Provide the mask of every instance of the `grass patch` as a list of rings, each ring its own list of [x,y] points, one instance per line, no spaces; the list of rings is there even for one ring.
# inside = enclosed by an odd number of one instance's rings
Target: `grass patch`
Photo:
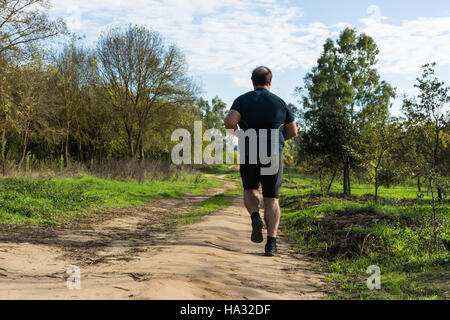
[[[223,164],[219,165],[212,165],[208,166],[203,169],[203,172],[207,174],[213,174],[220,175],[229,173],[231,165]]]
[[[315,258],[319,263],[320,269],[326,273],[329,284],[335,289],[329,298],[336,299],[449,299],[450,267],[450,258],[447,244],[450,239],[450,228],[448,222],[450,218],[450,208],[448,199],[437,207],[442,226],[438,234],[439,246],[431,248],[432,228],[427,222],[431,215],[431,206],[428,199],[414,199],[408,185],[404,189],[400,186],[384,190],[379,203],[375,204],[365,185],[353,187],[353,196],[349,197],[337,193],[339,185],[334,186],[331,193],[324,193],[319,190],[315,179],[292,174],[287,178],[282,193],[281,203],[283,208],[282,222],[287,236],[295,242],[299,250]],[[381,270],[381,290],[369,290],[366,285],[366,279],[370,276],[366,271],[370,265],[378,265]]]
[[[38,225],[58,225],[64,222],[65,217],[76,215],[93,215],[93,208],[104,207],[126,207],[142,205],[159,198],[181,198],[185,193],[200,194],[207,188],[221,186],[221,181],[206,178],[200,174],[190,174],[186,175],[176,175],[169,179],[160,181],[156,180],[142,182],[105,179],[87,175],[81,175],[74,178],[0,178],[0,224],[7,225],[19,225],[23,224]]]
[[[206,174],[223,175],[225,176],[225,179],[231,181],[236,182],[241,179],[240,178],[239,165],[231,165],[224,164],[220,165],[215,165],[209,166],[203,170]]]
[[[228,165],[209,166],[204,173],[218,175],[222,176],[222,179],[236,183],[236,187],[224,193],[213,196],[191,207],[188,212],[177,215],[177,216],[168,218],[167,223],[168,226],[183,225],[188,225],[194,223],[203,217],[218,211],[227,207],[230,205],[233,198],[242,195],[243,190],[242,184],[239,178],[239,171],[233,170],[233,168]]]
[[[180,214],[174,217],[169,218],[167,222],[168,226],[181,225],[188,225],[196,222],[203,217],[218,211],[227,207],[230,205],[231,201],[236,195],[236,190],[231,191],[223,194],[219,194],[211,197],[195,205],[188,210],[188,212]]]

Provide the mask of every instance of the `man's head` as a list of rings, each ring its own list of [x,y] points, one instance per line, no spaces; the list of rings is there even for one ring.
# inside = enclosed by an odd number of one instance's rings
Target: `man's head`
[[[272,74],[271,70],[267,67],[264,66],[260,66],[253,70],[251,80],[252,78],[253,85],[255,88],[262,87],[270,88],[272,80]]]

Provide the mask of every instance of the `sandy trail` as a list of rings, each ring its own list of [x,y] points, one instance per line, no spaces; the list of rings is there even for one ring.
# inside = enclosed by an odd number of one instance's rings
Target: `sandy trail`
[[[184,228],[167,232],[162,229],[159,216],[180,212],[212,195],[221,193],[233,187],[232,183],[226,181],[224,187],[209,190],[206,196],[188,196],[184,199],[170,199],[158,200],[147,206],[131,209],[124,209],[113,218],[98,222],[93,227],[74,230],[60,230],[44,234],[28,234],[8,240],[8,234],[0,234],[0,299],[319,299],[325,296],[323,283],[320,276],[308,270],[311,263],[303,256],[296,253],[292,247],[281,238],[279,246],[280,255],[276,257],[263,257],[264,244],[250,243],[250,220],[239,197],[234,199],[231,206],[204,218],[199,222]],[[68,290],[66,283],[68,265],[77,265],[81,272],[81,290]]]

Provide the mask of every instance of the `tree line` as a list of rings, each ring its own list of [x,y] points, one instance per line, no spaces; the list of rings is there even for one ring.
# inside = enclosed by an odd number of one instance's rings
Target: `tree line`
[[[73,161],[107,160],[112,158],[169,159],[171,146],[170,135],[175,128],[193,128],[193,121],[203,119],[206,123],[217,127],[217,117],[224,112],[225,104],[217,97],[211,103],[199,98],[200,88],[187,74],[188,65],[182,52],[175,45],[169,45],[158,32],[134,25],[109,29],[103,32],[94,48],[85,48],[76,36],[68,33],[64,21],[50,19],[47,13],[49,3],[44,0],[2,0],[0,4],[0,127],[1,157],[3,172],[8,164],[21,167],[28,157],[39,160],[61,160],[66,167]],[[56,49],[49,49],[45,46],[45,40],[61,36],[71,39]]]
[[[438,198],[442,200],[445,181],[440,178],[449,176],[450,149],[450,88],[437,78],[435,74],[436,63],[425,64],[415,86],[420,93],[416,98],[402,97],[402,117],[394,117],[390,112],[397,90],[380,77],[376,67],[379,50],[373,38],[365,34],[358,34],[354,29],[346,28],[337,40],[327,39],[316,65],[304,78],[304,86],[296,89],[300,97],[301,108],[296,109],[300,125],[303,129],[300,136],[294,143],[293,149],[296,154],[297,164],[311,168],[322,177],[328,176],[330,180],[323,188],[329,191],[336,176],[342,177],[343,193],[351,195],[351,176],[362,176],[375,186],[375,200],[377,200],[379,185],[389,186],[413,178],[417,179],[418,192],[421,193],[422,183],[435,181]]]
[[[192,130],[194,120],[204,120],[204,128],[224,129],[222,124],[227,110],[226,104],[218,97],[209,102],[201,98],[201,89],[187,73],[188,65],[182,52],[175,45],[169,45],[159,32],[134,25],[106,29],[93,48],[86,48],[76,36],[69,34],[63,19],[51,20],[48,15],[49,2],[45,0],[0,0],[0,166],[4,175],[11,166],[21,168],[34,161],[56,161],[66,167],[73,161],[88,163],[126,158],[139,159],[169,159],[172,146],[170,135],[176,127]],[[420,93],[416,98],[403,97],[401,117],[394,117],[390,112],[397,90],[381,77],[376,68],[379,51],[374,39],[347,27],[336,40],[327,39],[317,63],[305,77],[303,86],[296,89],[300,106],[290,105],[297,115],[298,126],[302,129],[300,135],[286,145],[285,158],[289,165],[295,165],[318,175],[322,189],[330,190],[334,181],[342,179],[344,193],[350,196],[353,178],[363,178],[374,184],[377,199],[379,186],[389,186],[412,178],[417,179],[418,193],[432,181],[446,181],[439,178],[449,176],[450,147],[449,118],[450,88],[435,76],[435,63],[425,64],[415,86]],[[45,45],[49,40],[61,36],[66,39],[62,46],[52,49]],[[444,186],[439,182],[436,188],[439,198],[443,197]]]

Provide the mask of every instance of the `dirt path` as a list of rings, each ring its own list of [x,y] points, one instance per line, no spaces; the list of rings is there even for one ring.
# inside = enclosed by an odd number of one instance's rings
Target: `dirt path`
[[[204,218],[199,222],[183,229],[164,232],[159,215],[170,215],[182,211],[212,195],[221,193],[233,187],[232,183],[226,182],[222,188],[212,189],[204,196],[188,196],[184,199],[167,199],[155,201],[150,205],[138,208],[118,210],[114,218],[96,222],[93,227],[38,233],[32,231],[9,238],[11,234],[0,234],[0,299],[319,299],[325,296],[320,276],[306,269],[311,264],[302,256],[296,253],[290,245],[282,241],[279,246],[280,256],[273,258],[263,257],[264,244],[256,245],[250,242],[250,220],[239,197],[234,199],[231,206]],[[66,284],[66,270],[69,265],[79,266],[81,273],[81,290],[68,290]]]

